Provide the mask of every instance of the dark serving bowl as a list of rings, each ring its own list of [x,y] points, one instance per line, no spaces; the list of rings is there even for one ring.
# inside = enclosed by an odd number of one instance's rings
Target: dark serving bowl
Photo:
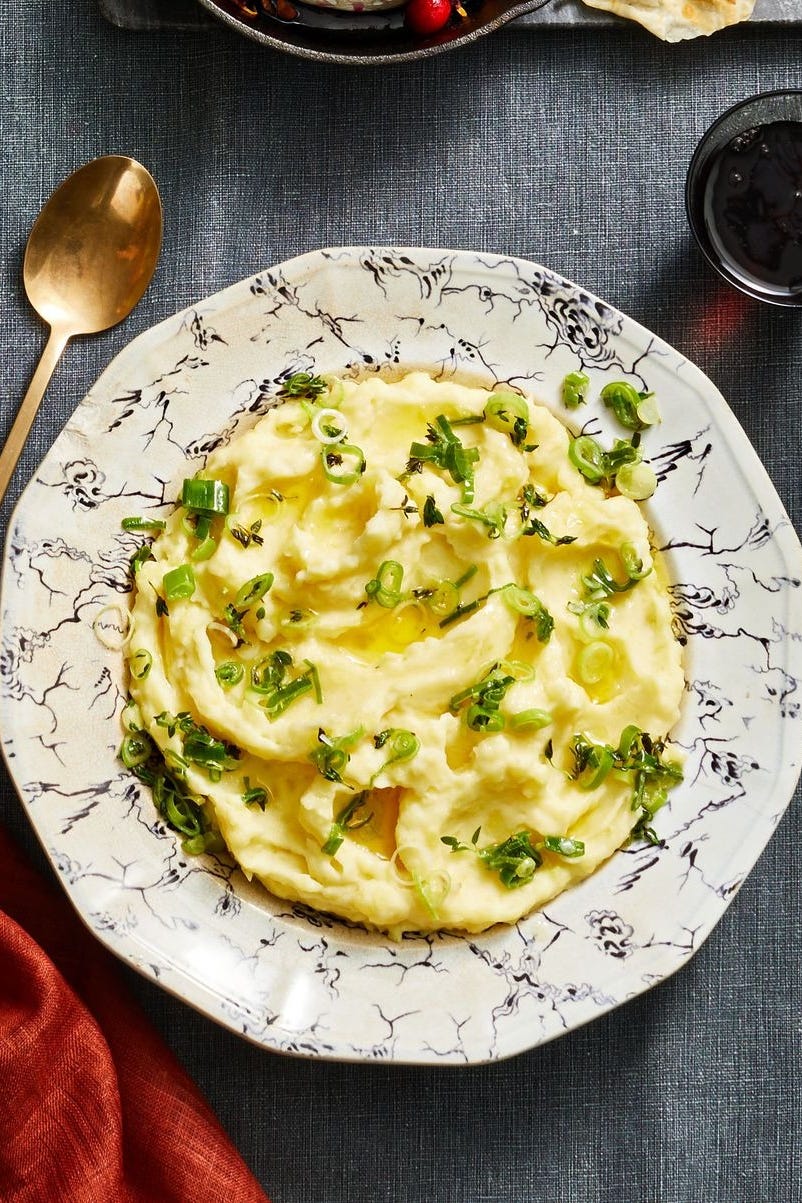
[[[427,57],[445,52],[489,34],[515,18],[544,6],[550,0],[464,0],[466,17],[455,16],[443,30],[429,37],[416,36],[403,26],[403,8],[373,13],[357,13],[318,8],[289,0],[198,0],[206,10],[231,28],[261,44],[306,58],[344,64],[389,64]]]

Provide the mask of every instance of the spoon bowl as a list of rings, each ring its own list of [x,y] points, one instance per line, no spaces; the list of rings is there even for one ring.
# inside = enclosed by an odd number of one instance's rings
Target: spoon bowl
[[[92,160],[67,178],[51,196],[31,229],[23,264],[24,285],[31,304],[51,328],[51,335],[0,456],[0,495],[2,499],[52,373],[67,342],[75,335],[97,333],[115,325],[127,316],[142,297],[154,273],[160,251],[162,232],[162,208],[157,186],[147,169],[129,157],[113,155]]]

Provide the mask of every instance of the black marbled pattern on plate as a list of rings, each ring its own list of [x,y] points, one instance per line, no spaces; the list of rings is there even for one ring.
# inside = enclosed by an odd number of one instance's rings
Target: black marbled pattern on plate
[[[744,434],[713,385],[678,353],[600,300],[535,263],[487,254],[361,247],[315,252],[259,273],[142,334],[111,363],[43,461],[14,515],[3,579],[0,696],[7,716],[1,732],[9,767],[32,820],[73,901],[100,939],[152,978],[235,1031],[274,1050],[333,1058],[464,1063],[498,1059],[557,1036],[659,982],[692,956],[725,909],[783,814],[799,774],[802,556],[796,535]],[[134,511],[157,515],[169,506],[185,473],[264,412],[278,383],[290,371],[379,372],[426,365],[437,375],[518,384],[559,413],[559,386],[567,370],[587,369],[596,395],[607,379],[623,376],[658,394],[663,420],[643,441],[660,479],[647,513],[670,569],[675,630],[686,651],[687,695],[676,739],[686,753],[686,779],[657,819],[662,848],[630,846],[588,880],[516,926],[475,937],[409,937],[397,944],[301,906],[289,905],[248,884],[227,857],[186,858],[144,791],[116,761],[124,687],[121,655],[100,645],[93,627],[99,616],[111,641],[128,594],[127,563],[139,537],[120,531],[120,517]],[[608,414],[592,403],[581,415],[583,428],[613,438]]]

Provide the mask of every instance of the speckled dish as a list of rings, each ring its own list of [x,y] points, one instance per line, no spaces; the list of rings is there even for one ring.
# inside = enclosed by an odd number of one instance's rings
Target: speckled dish
[[[310,253],[239,283],[142,334],[112,362],[65,428],[24,493],[10,527],[2,580],[0,677],[1,743],[23,805],[77,912],[106,946],[150,978],[216,1020],[268,1049],[327,1058],[466,1063],[502,1058],[544,1042],[617,1006],[668,976],[690,958],[720,918],[782,816],[799,774],[802,739],[798,684],[802,675],[801,548],[771,484],[721,395],[694,366],[620,312],[534,263],[460,251],[344,248]],[[379,373],[424,365],[439,376],[519,384],[560,413],[559,386],[567,371],[585,368],[597,393],[608,380],[623,377],[657,393],[664,421],[644,438],[660,482],[647,511],[670,570],[675,627],[686,649],[687,692],[676,740],[686,750],[686,778],[656,819],[664,847],[630,846],[587,880],[517,925],[470,937],[441,934],[396,942],[280,899],[246,882],[226,856],[188,857],[157,817],[150,796],[116,760],[125,685],[120,655],[100,645],[92,626],[103,607],[128,601],[127,561],[138,538],[119,529],[126,513],[167,511],[183,477],[201,467],[210,450],[255,422],[284,373],[294,370]],[[609,441],[616,433],[598,402],[580,414],[585,429]]]
[[[207,11],[234,31],[264,46],[305,58],[347,65],[393,64],[434,56],[468,44],[493,32],[518,17],[542,7],[550,0],[463,0],[464,16],[455,13],[447,26],[431,36],[421,36],[413,33],[404,26],[403,0],[315,0],[309,3],[280,0],[198,0]]]

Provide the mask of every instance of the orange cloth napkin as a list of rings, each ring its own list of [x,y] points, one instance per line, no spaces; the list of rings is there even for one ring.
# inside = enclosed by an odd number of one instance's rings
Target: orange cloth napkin
[[[39,876],[6,833],[0,828],[0,1199],[5,1203],[269,1203],[202,1096],[129,995],[113,957],[87,932],[62,894]]]

